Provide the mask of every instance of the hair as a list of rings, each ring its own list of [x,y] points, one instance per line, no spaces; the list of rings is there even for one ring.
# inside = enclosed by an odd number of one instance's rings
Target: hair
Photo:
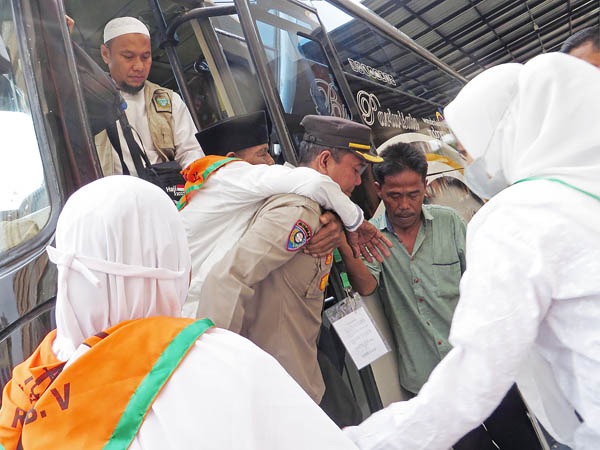
[[[315,159],[325,150],[329,150],[335,162],[340,162],[342,155],[348,150],[324,146],[303,140],[300,144],[299,148],[298,163],[299,166],[308,166]]]
[[[380,185],[384,184],[385,177],[394,175],[402,172],[406,170],[410,170],[417,173],[425,180],[427,173],[428,166],[425,154],[416,143],[399,143],[390,145],[379,154],[385,160],[381,163],[373,165],[373,172],[374,178]]]
[[[569,54],[573,50],[583,45],[588,43],[592,43],[594,49],[600,51],[600,27],[589,27],[578,31],[565,40],[560,49],[560,52]]]

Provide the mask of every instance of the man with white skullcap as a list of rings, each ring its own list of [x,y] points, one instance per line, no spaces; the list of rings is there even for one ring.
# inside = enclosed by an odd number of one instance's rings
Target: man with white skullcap
[[[151,41],[148,29],[141,21],[132,17],[120,17],[111,20],[105,25],[101,50],[102,58],[107,65],[111,76],[120,89],[127,104],[126,113],[129,122],[135,131],[133,135],[147,155],[152,164],[175,159],[183,168],[204,155],[194,135],[197,131],[189,112],[179,95],[147,80],[152,62]],[[99,157],[104,175],[127,173],[137,174],[119,123],[116,127],[102,132],[95,139]],[[111,143],[111,139],[122,148],[123,163],[117,151]]]
[[[112,176],[98,180],[83,187],[69,198],[59,218],[56,229],[56,247],[47,248],[50,258],[58,267],[58,284],[56,304],[56,327],[27,360],[16,367],[4,390],[0,412],[0,448],[7,450],[45,448],[102,449],[182,449],[203,448],[225,450],[305,450],[357,450],[272,357],[241,336],[214,327],[208,318],[197,321],[180,318],[180,310],[187,293],[190,270],[190,258],[182,223],[173,203],[158,187],[134,177]]]
[[[471,158],[465,167],[466,184],[481,197],[490,199],[473,217],[467,229],[466,250],[467,269],[460,282],[460,299],[452,322],[449,341],[454,346],[433,372],[417,396],[410,401],[394,403],[346,432],[363,450],[443,450],[490,413],[516,379],[520,385],[523,375],[529,371],[529,387],[522,393],[528,401],[533,390],[544,393],[535,402],[527,401],[536,417],[557,440],[577,450],[598,450],[600,446],[600,283],[597,276],[600,272],[600,129],[597,125],[600,93],[600,70],[586,62],[558,52],[538,55],[524,64],[503,64],[486,70],[469,82],[443,112],[448,124]],[[533,363],[538,369],[530,372]]]

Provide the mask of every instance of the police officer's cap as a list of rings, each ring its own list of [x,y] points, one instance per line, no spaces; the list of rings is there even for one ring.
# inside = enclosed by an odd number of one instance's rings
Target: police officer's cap
[[[305,129],[303,140],[327,147],[345,149],[351,151],[361,158],[370,163],[378,163],[383,162],[383,158],[376,155],[371,146],[371,131],[368,126],[346,119],[330,116],[306,115],[300,123]]]
[[[197,133],[196,137],[203,151],[207,155],[225,155],[230,152],[236,152],[248,148],[268,143],[269,137],[266,115],[264,111],[260,111],[245,115],[232,117],[219,122]]]

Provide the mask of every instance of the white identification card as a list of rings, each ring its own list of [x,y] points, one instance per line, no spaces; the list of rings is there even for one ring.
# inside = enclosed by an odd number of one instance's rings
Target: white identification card
[[[361,297],[356,293],[351,297],[347,298],[326,310],[326,314],[349,354],[358,369],[363,368],[390,351],[389,346],[380,333],[370,315]]]

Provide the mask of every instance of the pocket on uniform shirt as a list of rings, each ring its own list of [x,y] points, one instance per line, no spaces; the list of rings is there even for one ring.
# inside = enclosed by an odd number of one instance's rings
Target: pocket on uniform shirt
[[[320,289],[322,280],[329,272],[330,266],[326,266],[320,259],[304,254],[299,254],[295,256],[295,264],[284,266],[282,271],[282,275],[287,285],[295,292],[306,300],[315,300],[322,301],[323,297],[324,291]]]
[[[434,277],[436,282],[436,289],[437,295],[444,298],[453,299],[459,295],[459,284],[461,276],[461,271],[460,260],[447,263],[434,263],[433,266]]]

